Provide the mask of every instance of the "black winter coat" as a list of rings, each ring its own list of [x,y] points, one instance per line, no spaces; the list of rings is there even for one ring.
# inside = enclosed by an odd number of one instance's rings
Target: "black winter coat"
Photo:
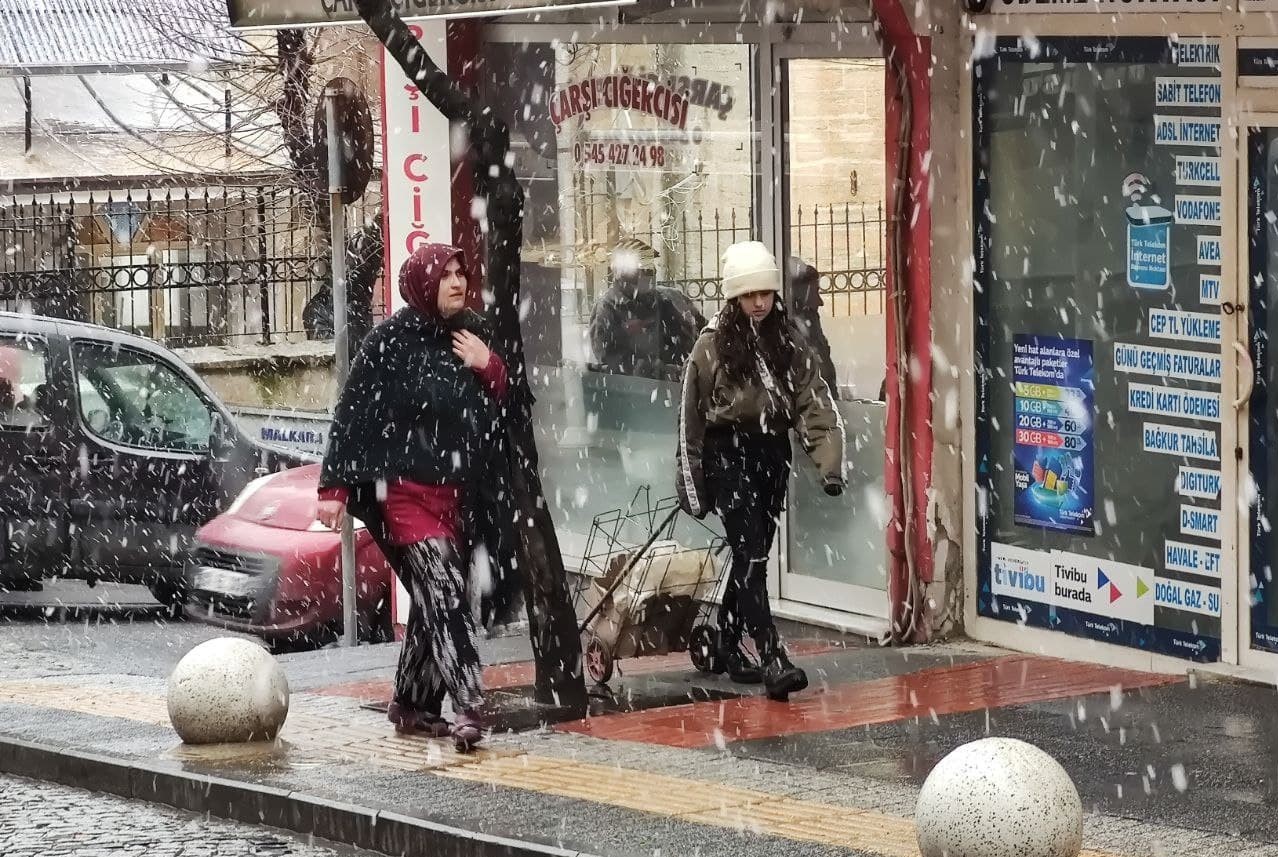
[[[512,613],[519,588],[515,573],[514,508],[504,411],[484,391],[474,371],[464,366],[452,352],[452,332],[465,328],[487,342],[491,339],[485,319],[470,310],[461,312],[446,324],[405,307],[374,329],[363,342],[335,410],[320,478],[321,488],[342,486],[350,489],[349,511],[364,521],[384,549],[390,544],[378,494],[378,485],[401,478],[424,484],[455,484],[461,489],[462,551],[467,557],[481,544],[488,553],[494,589],[487,597],[486,613]]]

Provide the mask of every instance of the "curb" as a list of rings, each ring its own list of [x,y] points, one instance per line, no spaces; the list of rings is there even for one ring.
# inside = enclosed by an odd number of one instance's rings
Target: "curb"
[[[388,855],[430,854],[434,857],[591,857],[584,852],[462,829],[393,812],[372,809],[286,789],[184,771],[145,760],[127,760],[0,736],[0,772],[159,804],[237,822],[272,827]]]

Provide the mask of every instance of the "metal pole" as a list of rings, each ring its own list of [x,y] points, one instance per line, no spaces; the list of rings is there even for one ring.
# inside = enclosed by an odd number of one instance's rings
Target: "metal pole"
[[[347,379],[350,365],[346,268],[341,136],[337,110],[339,90],[329,87],[324,93],[325,99],[330,207],[330,241],[332,287],[334,314],[335,356],[338,390],[343,387]],[[344,518],[341,530],[341,547],[343,630],[342,645],[352,647],[358,645],[357,598],[355,541],[352,521],[348,513]]]

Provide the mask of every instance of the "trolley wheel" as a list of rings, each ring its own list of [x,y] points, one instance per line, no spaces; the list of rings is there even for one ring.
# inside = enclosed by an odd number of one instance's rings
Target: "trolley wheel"
[[[692,631],[689,640],[689,653],[693,666],[698,670],[705,673],[714,672],[714,661],[718,646],[718,635],[716,629],[706,624],[697,625]]]
[[[592,637],[587,644],[584,656],[586,671],[590,678],[597,684],[605,684],[611,679],[614,669],[614,660],[611,654],[597,637]]]

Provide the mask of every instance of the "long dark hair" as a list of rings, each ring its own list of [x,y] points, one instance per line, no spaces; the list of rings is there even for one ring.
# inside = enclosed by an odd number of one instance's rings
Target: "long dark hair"
[[[757,375],[756,353],[761,354],[769,370],[786,391],[790,391],[790,369],[793,363],[798,335],[778,294],[772,310],[756,328],[737,300],[729,300],[719,312],[714,333],[715,351],[727,377],[734,382],[743,383]]]

